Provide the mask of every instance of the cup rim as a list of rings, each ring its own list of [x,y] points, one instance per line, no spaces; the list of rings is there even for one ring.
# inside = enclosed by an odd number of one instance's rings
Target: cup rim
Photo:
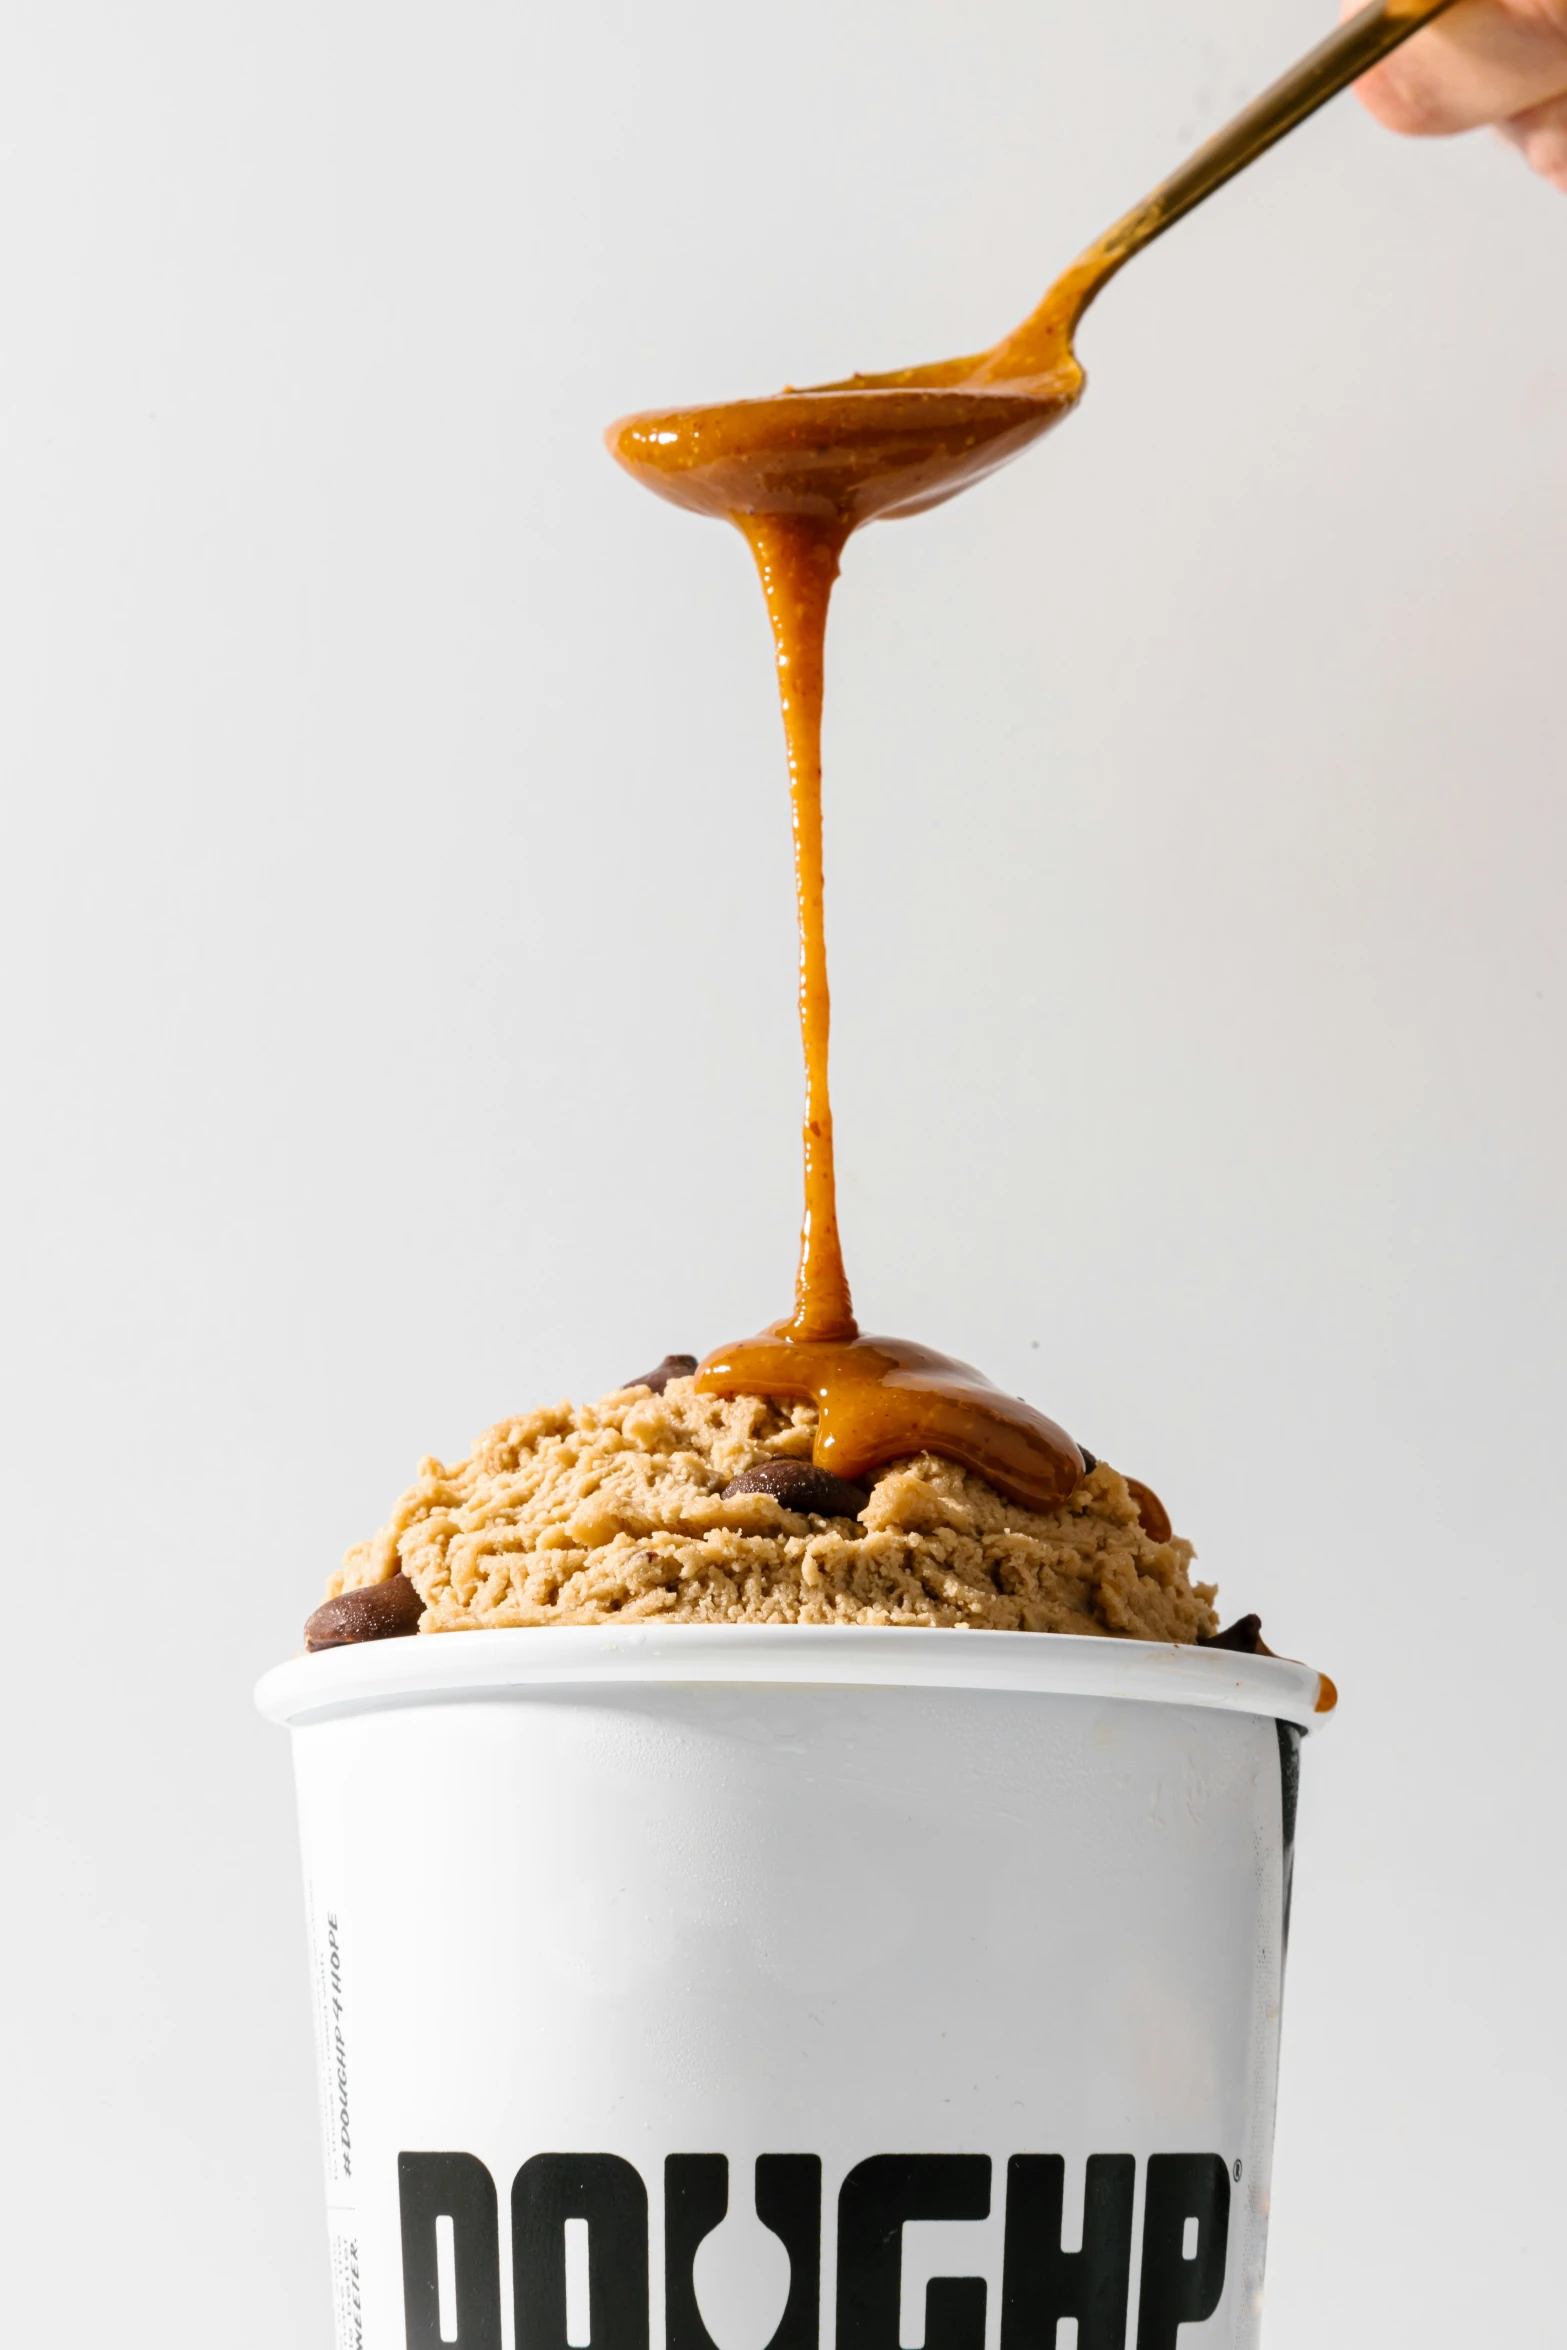
[[[628,1684],[692,1684],[916,1687],[1133,1700],[1271,1717],[1307,1729],[1319,1727],[1332,1706],[1331,1685],[1316,1669],[1294,1660],[1128,1638],[933,1627],[638,1622],[534,1627],[408,1637],[348,1646],[292,1659],[265,1673],[254,1693],[258,1709],[271,1722],[297,1729],[344,1716],[411,1706],[526,1696],[529,1692]]]

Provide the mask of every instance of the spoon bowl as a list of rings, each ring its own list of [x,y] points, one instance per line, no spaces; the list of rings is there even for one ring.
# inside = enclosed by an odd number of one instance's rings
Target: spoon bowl
[[[1309,53],[1079,257],[1019,328],[985,353],[718,405],[641,413],[619,421],[605,435],[612,454],[645,487],[692,512],[739,521],[744,516],[790,515],[834,526],[844,537],[864,521],[925,511],[988,476],[1071,412],[1086,384],[1072,344],[1087,306],[1127,261],[1454,0],[1375,0]]]
[[[674,504],[711,517],[791,515],[856,526],[876,518],[916,513],[955,495],[1003,465],[1070,411],[1083,387],[1080,369],[1032,382],[947,385],[869,378],[714,406],[639,414],[614,427],[608,444],[619,461],[645,485]]]

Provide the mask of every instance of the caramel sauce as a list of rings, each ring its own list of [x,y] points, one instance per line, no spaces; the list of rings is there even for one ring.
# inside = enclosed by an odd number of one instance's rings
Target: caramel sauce
[[[890,1461],[926,1450],[958,1461],[977,1472],[1022,1507],[1046,1511],[1071,1494],[1084,1472],[1081,1453],[1065,1432],[1026,1403],[1001,1391],[973,1368],[914,1341],[863,1335],[824,1340],[799,1340],[785,1322],[753,1339],[714,1351],[698,1372],[702,1392],[758,1394],[817,1402],[819,1415],[812,1457],[817,1465],[854,1482]]]
[[[745,525],[760,516],[790,516],[815,524],[840,547],[851,531],[870,520],[925,511],[985,478],[1058,422],[1077,403],[1085,378],[1069,355],[1031,380],[1003,383],[930,381],[935,371],[912,370],[709,407],[643,413],[610,428],[611,453],[646,487],[689,511]]]
[[[756,1393],[817,1401],[816,1463],[849,1479],[923,1449],[956,1459],[1021,1506],[1046,1510],[1068,1496],[1083,1475],[1083,1455],[1060,1427],[968,1366],[912,1341],[859,1336],[838,1231],[828,1066],[830,1007],[825,942],[821,804],[821,724],[828,606],[846,541],[866,521],[921,512],[981,480],[1071,412],[1085,381],[1071,350],[1071,330],[1099,280],[1080,263],[1017,334],[990,354],[724,405],[644,413],[622,421],[607,435],[613,455],[645,486],[685,509],[735,523],[751,546],[772,625],[789,766],[799,935],[799,1015],[807,1086],[803,1127],[804,1208],[793,1315],[751,1340],[715,1351],[697,1374],[704,1393]]]
[[[1081,1452],[1060,1427],[968,1366],[912,1341],[859,1336],[842,1256],[837,1215],[828,1068],[830,1006],[825,943],[821,802],[821,725],[827,612],[843,549],[854,529],[876,518],[918,513],[982,479],[1069,413],[1083,387],[1066,326],[1055,311],[1020,354],[1026,369],[993,381],[995,354],[720,406],[639,414],[610,429],[609,447],[636,479],[677,505],[736,524],[751,546],[772,625],[789,766],[799,934],[799,1015],[805,1067],[804,1208],[793,1315],[751,1340],[715,1351],[697,1374],[704,1393],[759,1393],[818,1402],[814,1461],[848,1479],[923,1449],[960,1461],[1021,1506],[1046,1510],[1068,1496],[1084,1474]]]

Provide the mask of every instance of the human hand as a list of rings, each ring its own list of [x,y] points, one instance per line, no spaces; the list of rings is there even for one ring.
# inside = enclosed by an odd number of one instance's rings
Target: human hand
[[[1441,136],[1491,124],[1521,150],[1533,170],[1567,193],[1567,0],[1460,0],[1460,4],[1407,42],[1357,84],[1358,93],[1377,120],[1409,136]],[[1364,0],[1341,0],[1341,16],[1356,13]]]

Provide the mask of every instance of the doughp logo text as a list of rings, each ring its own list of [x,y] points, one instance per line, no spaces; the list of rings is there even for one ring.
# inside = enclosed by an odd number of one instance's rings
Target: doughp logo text
[[[1059,2320],[1076,2319],[1078,2350],[1178,2350],[1178,2329],[1213,2315],[1224,2289],[1230,2201],[1230,2171],[1218,2154],[1161,2153],[1146,2159],[1135,2342],[1128,2343],[1136,2158],[1126,2154],[1093,2155],[1087,2164],[1081,2249],[1061,2249],[1065,2164],[1060,2155],[1015,2154],[1006,2166],[1000,2350],[1055,2350]],[[511,2288],[516,2350],[568,2350],[566,2222],[586,2222],[590,2350],[650,2350],[649,2209],[645,2181],[633,2164],[614,2154],[540,2153],[523,2164],[511,2185]],[[497,2189],[488,2168],[470,2153],[405,2153],[398,2156],[407,2350],[503,2350]],[[985,2154],[878,2154],[854,2165],[838,2190],[835,2350],[899,2350],[902,2231],[905,2221],[986,2219],[991,2214],[992,2162]],[[767,2350],[821,2350],[822,2163],[814,2154],[766,2154],[755,2162],[755,2213],[782,2241],[791,2265],[787,2303]],[[665,2159],[665,2350],[717,2350],[699,2310],[692,2274],[699,2245],[728,2214],[729,2162],[723,2154],[673,2154]],[[931,2277],[926,2293],[925,2350],[984,2350],[987,2282],[976,2276]],[[442,2328],[437,2229],[451,2227],[447,2331]]]

